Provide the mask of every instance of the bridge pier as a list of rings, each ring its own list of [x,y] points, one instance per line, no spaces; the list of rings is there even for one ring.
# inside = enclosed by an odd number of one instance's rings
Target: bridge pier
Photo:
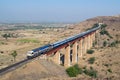
[[[78,54],[78,58],[82,57],[83,53],[83,38],[81,38],[81,40],[79,42],[79,47]]]
[[[58,51],[54,53],[54,61],[56,64],[60,64],[60,52]]]
[[[92,48],[91,47],[91,40],[90,35],[92,34],[89,34],[88,37],[88,49]]]
[[[94,33],[90,34],[90,49],[92,47],[93,43],[93,38],[92,40],[93,36],[92,38],[93,34]]]
[[[72,58],[72,65],[76,64],[77,62],[77,43],[76,41],[73,45],[73,49]]]
[[[84,43],[83,44],[84,48],[83,49],[85,55],[87,48],[87,37],[85,35],[84,39]]]
[[[70,66],[70,46],[69,44],[66,48],[65,46],[65,50],[64,59],[64,65],[66,68]]]

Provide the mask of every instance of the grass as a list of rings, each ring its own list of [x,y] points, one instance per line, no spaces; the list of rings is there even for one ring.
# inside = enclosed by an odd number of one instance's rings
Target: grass
[[[17,42],[26,43],[39,43],[39,41],[35,39],[20,39],[18,40],[17,41]]]

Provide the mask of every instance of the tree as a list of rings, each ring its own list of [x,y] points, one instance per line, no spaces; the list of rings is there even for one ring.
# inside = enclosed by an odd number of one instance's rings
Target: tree
[[[8,39],[8,35],[6,33],[1,36],[7,40]]]
[[[14,51],[10,54],[13,56],[15,62],[16,59],[17,53],[18,52]]]

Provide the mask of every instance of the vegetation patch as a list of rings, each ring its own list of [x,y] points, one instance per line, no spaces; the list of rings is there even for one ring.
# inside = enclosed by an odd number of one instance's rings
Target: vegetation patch
[[[75,65],[66,69],[67,74],[71,77],[75,77],[79,74],[82,74],[83,71],[82,70],[78,65],[78,64]]]
[[[86,31],[97,27],[100,25],[97,23],[96,23],[90,28],[86,29]]]
[[[104,47],[108,46],[107,45],[107,41],[104,41],[103,44]]]
[[[91,50],[87,50],[88,55],[89,54],[93,54],[94,52],[94,50],[90,49]]]
[[[90,69],[86,69],[86,68],[83,70],[84,74],[85,74],[91,77],[96,78],[97,76],[97,72],[98,71],[94,70],[91,66]]]
[[[115,47],[116,45],[115,41],[114,43],[113,41],[110,45],[110,47]]]
[[[76,68],[74,67],[68,67],[70,68],[66,69],[67,74],[71,77],[76,77],[78,74],[78,72]]]
[[[2,41],[0,41],[0,45],[4,45],[5,43]]]
[[[112,70],[110,69],[106,70],[111,73],[112,73]]]
[[[39,43],[39,41],[35,39],[20,39],[18,40],[17,41],[17,42],[26,43]]]
[[[91,67],[90,68],[90,69],[85,68],[87,67],[80,68],[78,65],[78,64],[75,65],[66,69],[67,74],[71,77],[75,77],[79,74],[83,74],[83,73],[93,78],[96,78],[97,76],[97,71]]]
[[[92,57],[88,59],[88,63],[91,64],[93,64],[95,61],[95,57]]]
[[[109,64],[104,64],[104,66],[109,67]]]
[[[106,24],[102,24],[104,25],[101,25],[101,29],[100,34],[102,35],[106,35],[110,38],[113,38],[106,29],[107,25]]]

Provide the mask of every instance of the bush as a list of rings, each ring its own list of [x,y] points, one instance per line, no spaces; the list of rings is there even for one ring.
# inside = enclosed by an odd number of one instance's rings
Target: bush
[[[66,69],[67,74],[71,77],[76,77],[78,74],[78,72],[76,68],[74,67],[68,67],[70,68]]]
[[[104,47],[108,46],[107,45],[107,41],[104,41],[103,44]]]
[[[104,64],[104,66],[108,67],[110,65],[108,64]]]
[[[94,70],[91,66],[90,69],[88,69],[85,67],[82,68],[84,69],[80,68],[77,64],[73,66],[66,69],[67,74],[71,77],[75,77],[79,74],[82,74],[83,73],[94,78],[98,77],[97,76],[97,72],[98,71]]]
[[[106,70],[111,73],[112,73],[112,70],[110,69]]]
[[[90,49],[91,50],[87,50],[88,55],[89,54],[93,54],[94,52],[94,50]]]
[[[85,74],[94,78],[98,77],[97,76],[97,71],[92,68],[88,69],[84,69],[83,73],[84,71],[84,75]]]
[[[107,36],[109,34],[108,31],[104,30],[101,30],[100,33],[102,35],[106,34]]]
[[[92,57],[88,59],[89,64],[93,64],[95,61],[95,57]]]
[[[106,24],[102,24],[101,27],[101,29],[104,29],[108,26]]]
[[[116,46],[116,42],[112,42],[109,46],[111,47],[115,47]]]
[[[77,63],[75,66],[74,64],[75,69],[79,72],[76,73],[81,74],[84,72],[82,70],[78,65]]]
[[[82,74],[83,72],[81,68],[79,68],[78,64],[77,64],[72,67],[68,67],[70,68],[66,69],[67,74],[71,77],[75,77],[79,74]]]

